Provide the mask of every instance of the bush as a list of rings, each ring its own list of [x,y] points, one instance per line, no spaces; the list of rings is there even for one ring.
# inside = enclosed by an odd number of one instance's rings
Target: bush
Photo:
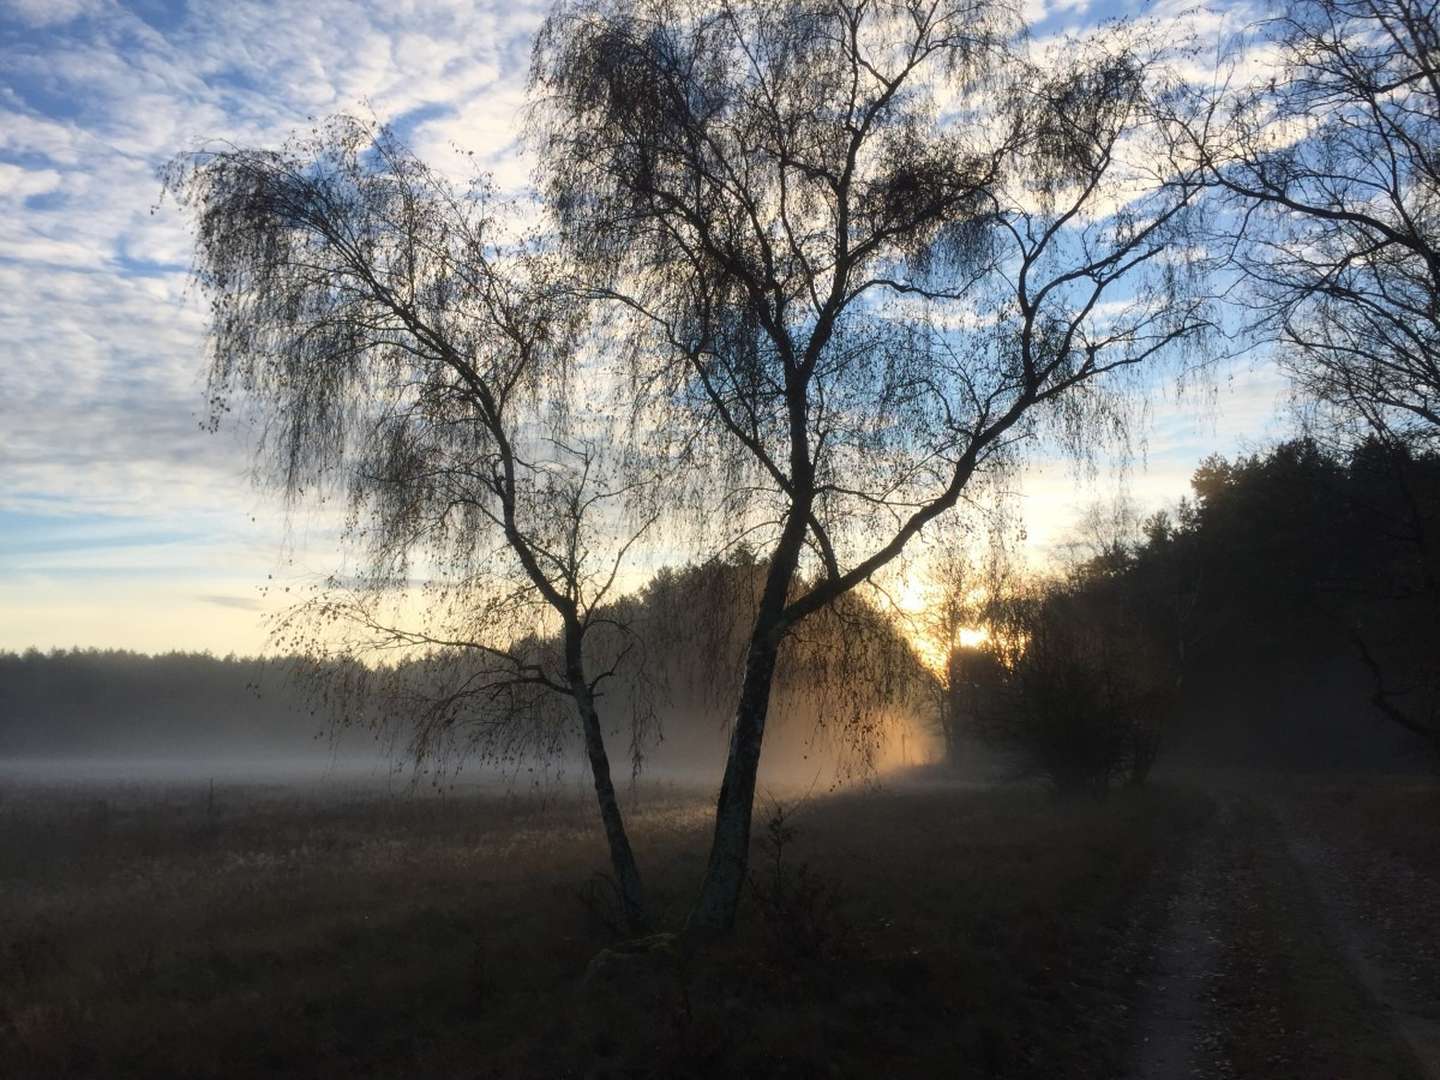
[[[1089,794],[1100,798],[1116,783],[1143,784],[1158,755],[1164,719],[1173,706],[1174,681],[1146,635],[1092,583],[1069,582],[1035,587],[996,606],[996,633],[989,663],[971,665],[972,669],[987,675],[992,685],[973,696],[985,704],[976,711],[978,735],[1008,758],[1018,775],[1044,778],[1059,795]]]

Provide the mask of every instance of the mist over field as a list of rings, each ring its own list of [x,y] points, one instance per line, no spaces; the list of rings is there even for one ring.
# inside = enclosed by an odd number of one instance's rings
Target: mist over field
[[[1440,12],[1417,0],[1268,0],[1203,7],[978,0],[192,0],[0,0],[0,835],[0,1080],[114,1077],[971,1078],[978,1080],[1440,1080]]]
[[[969,584],[990,571],[962,550],[935,568],[932,608],[918,616],[860,598],[790,639],[778,663],[755,799],[755,829],[738,921],[728,936],[687,944],[683,929],[711,848],[759,566],[748,552],[670,570],[605,609],[646,645],[644,666],[618,667],[597,700],[626,838],[644,875],[648,929],[629,923],[581,727],[547,695],[451,713],[457,687],[490,686],[493,669],[464,652],[437,650],[366,665],[344,655],[253,658],[79,650],[0,655],[0,1045],[22,1075],[221,1075],[415,1072],[537,1077],[620,1065],[653,1076],[792,1075],[791,1062],[841,1075],[1431,1077],[1440,961],[1436,759],[1423,720],[1428,609],[1396,581],[1422,571],[1404,534],[1372,528],[1376,513],[1440,494],[1434,458],[1407,458],[1404,488],[1376,484],[1373,449],[1342,457],[1302,439],[1198,469],[1185,502],[1142,521],[1123,506],[1097,506],[1057,573],[1009,573],[1006,588],[976,597]],[[531,636],[518,662],[547,662],[559,638]],[[614,664],[615,644],[599,638],[595,663]],[[415,741],[435,716],[445,738]]]
[[[205,788],[209,784],[338,792],[367,789],[421,795],[460,790],[552,796],[580,793],[592,784],[579,735],[560,717],[552,738],[516,745],[506,756],[488,756],[466,743],[466,732],[418,760],[401,706],[391,703],[360,715],[346,714],[325,673],[291,657],[250,658],[179,652],[154,656],[119,650],[71,650],[0,654],[0,774],[8,784],[50,788]],[[875,732],[860,739],[847,732],[848,715],[825,714],[792,688],[774,716],[761,780],[768,790],[824,792],[854,783],[871,783],[902,768],[935,763],[943,752],[926,702],[913,694],[876,702]],[[729,728],[722,705],[683,673],[651,670],[647,713],[635,728],[628,687],[617,686],[606,702],[618,751],[615,765],[617,784],[678,785],[709,793],[721,780]]]

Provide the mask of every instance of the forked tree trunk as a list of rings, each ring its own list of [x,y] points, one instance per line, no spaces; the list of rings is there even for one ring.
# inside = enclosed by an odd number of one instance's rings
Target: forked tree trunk
[[[719,795],[709,860],[698,900],[687,921],[686,936],[711,939],[733,929],[747,875],[756,779],[779,649],[787,628],[783,620],[787,599],[798,564],[809,504],[793,507],[771,561],[752,628],[723,781]]]
[[[700,937],[714,937],[733,928],[747,874],[755,787],[778,648],[773,634],[757,632],[749,651],[717,808],[710,856],[699,899],[689,917],[686,931]]]
[[[588,687],[576,692],[576,703],[584,731],[586,748],[594,782],[594,786],[627,928],[632,933],[641,933],[649,928],[649,920],[640,873],[631,847],[612,779],[599,716]]]

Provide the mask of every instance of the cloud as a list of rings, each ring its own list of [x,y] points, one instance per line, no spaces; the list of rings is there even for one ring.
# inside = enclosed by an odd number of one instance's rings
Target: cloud
[[[1192,496],[1190,481],[1201,459],[1214,451],[1229,456],[1254,451],[1286,435],[1280,410],[1287,396],[1288,382],[1270,361],[1258,361],[1252,366],[1220,374],[1210,387],[1192,388],[1183,398],[1156,388],[1152,420],[1134,457],[1130,461],[1107,460],[1093,475],[1069,460],[1046,455],[1030,462],[1021,479],[1019,508],[1026,530],[1026,553],[1031,562],[1041,565],[1058,554],[1072,535],[1075,522],[1088,507],[1110,500],[1123,490],[1143,516],[1175,505],[1180,498]]]
[[[233,490],[237,466],[234,442],[206,441],[195,422],[204,397],[200,372],[204,328],[201,299],[188,289],[189,228],[171,204],[160,205],[156,170],[166,159],[211,137],[272,145],[313,115],[368,105],[381,117],[419,117],[408,134],[430,154],[452,141],[469,145],[488,164],[504,170],[513,151],[529,41],[541,8],[452,2],[402,4],[199,2],[155,23],[115,5],[46,3],[11,4],[11,12],[34,31],[11,42],[0,110],[0,281],[9,302],[0,317],[8,348],[0,374],[7,425],[0,446],[12,500],[31,490],[112,504],[146,471],[188,470],[180,504],[209,482]],[[127,484],[95,483],[98,474],[126,473]],[[143,485],[147,500],[169,483]]]
[[[382,119],[399,119],[407,138],[429,162],[459,178],[479,164],[513,192],[531,177],[519,140],[530,44],[547,4],[501,0],[193,0],[185,5],[104,0],[0,0],[0,296],[0,530],[7,512],[46,518],[37,549],[0,558],[0,603],[12,647],[27,632],[34,641],[164,645],[164,636],[217,649],[257,640],[255,609],[242,594],[269,574],[297,576],[332,570],[337,521],[324,510],[286,525],[274,500],[250,486],[251,431],[240,422],[211,437],[202,430],[205,302],[189,284],[190,226],[171,203],[159,201],[158,168],[175,155],[216,139],[270,146],[324,114],[368,108]],[[1102,14],[1064,0],[1043,5],[1049,26]],[[46,550],[46,536],[79,544]],[[83,536],[58,523],[86,523]]]
[[[208,594],[198,596],[197,599],[204,603],[247,611],[259,611],[264,610],[263,602],[255,598]]]
[[[248,559],[259,575],[271,568],[282,534],[277,515],[247,483],[250,432],[238,424],[215,438],[202,430],[204,301],[189,285],[190,236],[186,220],[160,196],[157,168],[172,156],[214,138],[274,145],[314,115],[370,107],[381,118],[407,117],[406,134],[429,153],[463,142],[486,164],[504,171],[513,152],[530,37],[542,14],[540,5],[318,1],[305,4],[204,0],[181,7],[28,0],[3,7],[6,31],[0,78],[0,292],[8,299],[0,314],[0,466],[0,510],[38,510],[59,514],[140,516],[162,530],[202,519],[217,537],[244,534],[252,516],[264,517],[270,557]],[[333,541],[333,521],[314,530]]]
[[[28,199],[36,195],[53,192],[61,183],[61,173],[51,169],[28,170],[12,165],[0,162],[0,188],[7,202]]]
[[[101,5],[95,0],[5,0],[0,10],[26,26],[43,27],[69,22],[99,9]]]

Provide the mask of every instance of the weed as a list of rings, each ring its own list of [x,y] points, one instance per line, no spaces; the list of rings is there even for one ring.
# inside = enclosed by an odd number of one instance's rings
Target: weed
[[[612,875],[597,870],[575,891],[575,895],[586,914],[588,927],[592,935],[612,939],[624,937],[627,927],[621,890]]]
[[[0,820],[0,1075],[16,1076],[476,1075],[503,1077],[602,1075],[650,1077],[924,1075],[1038,1077],[1119,1074],[1126,1035],[1119,1003],[1135,984],[1114,961],[1109,930],[1154,859],[1185,831],[1184,802],[1162,790],[1130,794],[1060,814],[1037,792],[910,789],[818,798],[805,804],[803,831],[790,806],[760,818],[748,906],[734,936],[691,954],[654,938],[640,957],[620,957],[614,980],[581,981],[599,946],[621,938],[612,883],[587,876],[600,845],[587,793],[543,807],[482,793],[437,799],[226,786],[220,830],[204,836],[209,784],[198,792],[14,790]],[[681,922],[708,850],[709,792],[652,794],[633,822],[661,926]],[[100,794],[110,801],[108,830],[98,837],[84,810]],[[1105,986],[1078,976],[1106,973]]]
[[[771,943],[777,953],[791,960],[811,963],[833,959],[844,950],[850,936],[849,928],[843,916],[840,891],[834,882],[819,874],[806,861],[793,866],[786,856],[799,831],[790,812],[777,801],[773,806],[759,842],[764,857],[759,872],[750,875],[750,889]]]

